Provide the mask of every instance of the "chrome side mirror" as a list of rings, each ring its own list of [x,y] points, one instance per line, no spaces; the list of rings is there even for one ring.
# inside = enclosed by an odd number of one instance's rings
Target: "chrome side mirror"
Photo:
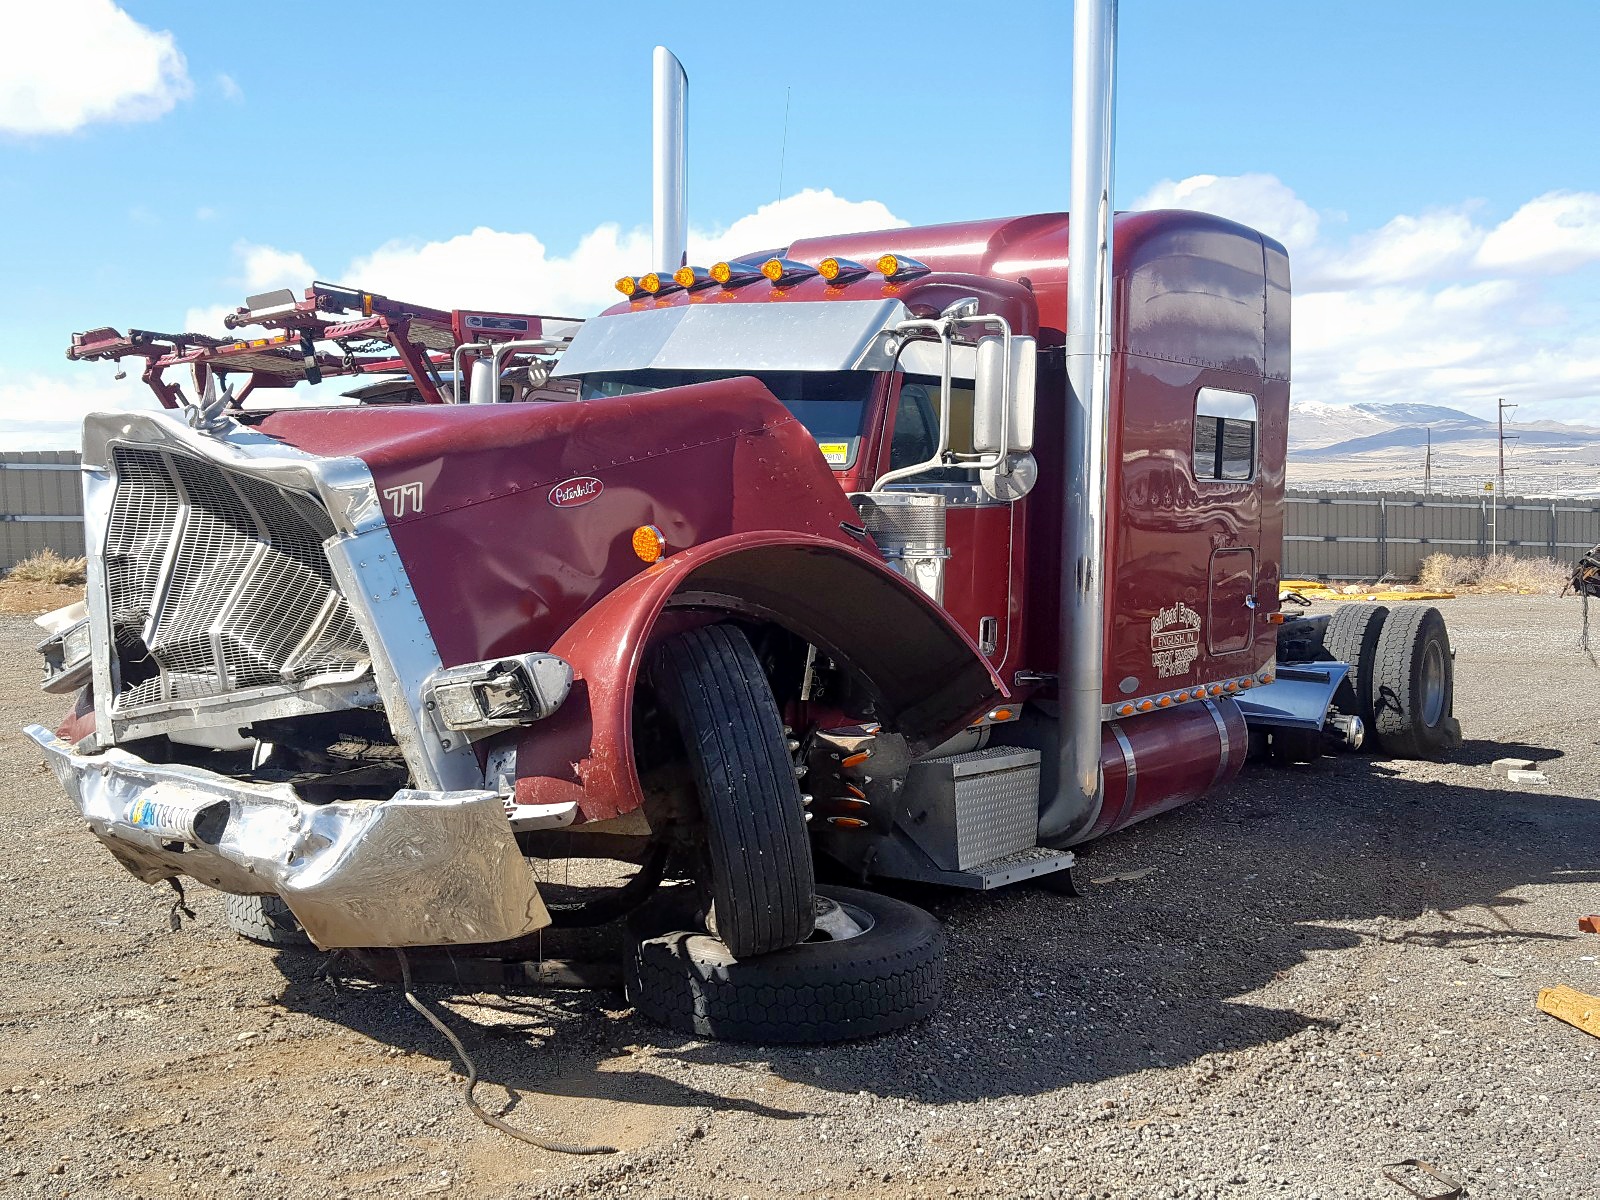
[[[992,454],[1002,449],[1008,434],[1008,367],[1005,337],[990,335],[978,339],[974,383],[973,449],[982,454]]]

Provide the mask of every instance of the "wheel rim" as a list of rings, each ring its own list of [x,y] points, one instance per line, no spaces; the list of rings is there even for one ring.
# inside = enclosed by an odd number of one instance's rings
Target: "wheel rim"
[[[1431,640],[1426,643],[1423,657],[1421,675],[1422,717],[1427,728],[1437,725],[1443,716],[1446,700],[1446,671],[1442,649],[1436,641]]]
[[[802,944],[822,942],[853,940],[869,932],[875,924],[875,919],[871,913],[855,905],[842,903],[818,894],[814,899],[815,917],[813,933]]]

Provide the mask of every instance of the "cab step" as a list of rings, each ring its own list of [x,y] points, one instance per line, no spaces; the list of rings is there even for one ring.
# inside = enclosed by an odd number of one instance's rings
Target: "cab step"
[[[917,761],[910,768],[894,836],[882,844],[871,868],[875,875],[977,890],[987,890],[1071,868],[1074,855],[1037,846],[1040,752],[1029,748],[999,746]]]

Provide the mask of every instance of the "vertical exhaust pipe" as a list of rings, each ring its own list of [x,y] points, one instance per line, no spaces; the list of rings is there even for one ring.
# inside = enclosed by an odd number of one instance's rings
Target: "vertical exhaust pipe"
[[[1058,693],[1060,701],[1060,787],[1055,817],[1041,833],[1057,844],[1069,843],[1093,825],[1101,807],[1101,703],[1104,671],[1105,583],[1104,563],[1112,312],[1112,196],[1117,0],[1074,0],[1071,197],[1065,350],[1069,396],[1066,427]]]
[[[686,263],[688,223],[686,201],[686,110],[687,76],[679,60],[664,46],[656,46],[653,59],[653,235],[654,269],[668,276]]]

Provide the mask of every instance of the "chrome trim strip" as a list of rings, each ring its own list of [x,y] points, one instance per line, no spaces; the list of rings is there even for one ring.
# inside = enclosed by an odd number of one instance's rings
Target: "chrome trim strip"
[[[1215,786],[1220,781],[1231,758],[1231,740],[1225,721],[1213,700],[1207,698],[1202,705],[1210,714],[1218,730],[1221,750],[1211,786]]]
[[[1134,752],[1130,742],[1119,722],[1111,721],[1109,727],[1121,750],[1126,766],[1126,776],[1123,802],[1113,823],[1112,829],[1119,827],[1131,812],[1135,801],[1137,782],[1137,767]]]

